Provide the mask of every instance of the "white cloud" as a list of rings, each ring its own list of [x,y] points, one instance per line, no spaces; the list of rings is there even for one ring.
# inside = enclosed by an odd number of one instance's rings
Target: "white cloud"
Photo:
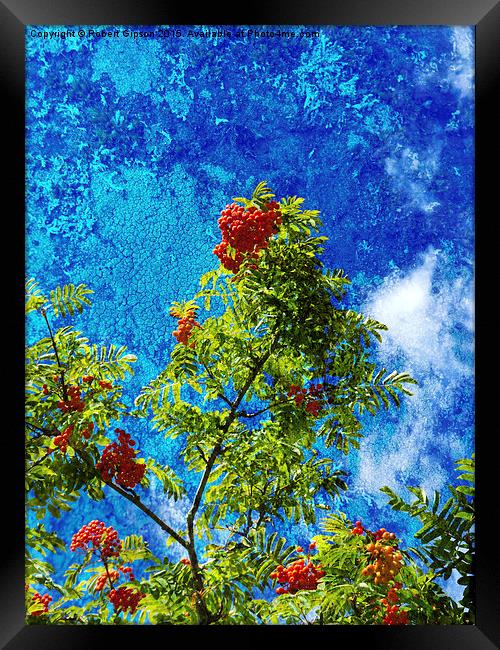
[[[389,328],[378,351],[379,361],[391,370],[395,367],[410,372],[419,382],[418,387],[412,387],[413,396],[404,400],[404,407],[390,421],[381,414],[367,423],[368,434],[362,443],[357,474],[353,487],[375,495],[383,484],[396,489],[405,484],[418,482],[430,492],[441,489],[451,481],[444,465],[466,454],[471,443],[471,431],[458,430],[447,424],[456,409],[458,390],[471,381],[473,370],[473,296],[472,279],[437,280],[438,271],[445,267],[447,260],[441,251],[429,249],[417,267],[405,275],[391,274],[363,308],[363,312],[385,323]]]
[[[440,87],[446,90],[454,90],[459,100],[465,99],[471,100],[474,90],[474,32],[472,27],[462,26],[455,26],[447,30],[452,50],[445,55],[433,59],[427,58],[417,62],[415,69],[415,85],[426,88],[434,92]]]
[[[449,69],[448,80],[452,86],[457,90],[461,98],[468,97],[472,95],[474,88],[474,47],[472,29],[464,27],[453,27],[451,38],[453,53],[452,62]]]
[[[429,184],[435,176],[439,169],[440,161],[441,146],[437,143],[421,153],[397,144],[394,150],[394,154],[385,160],[385,170],[391,180],[395,190],[407,199],[406,207],[420,210],[425,213],[432,213],[440,204],[428,189]]]
[[[389,276],[365,307],[366,312],[386,324],[389,329],[385,334],[380,349],[381,356],[387,358],[401,353],[416,372],[432,372],[437,379],[445,371],[468,372],[469,368],[461,360],[457,354],[457,343],[452,333],[454,326],[461,326],[471,333],[473,329],[473,314],[472,283],[460,278],[439,285],[433,281],[438,261],[444,257],[440,251],[430,248],[424,256],[421,264],[405,276],[393,275]]]

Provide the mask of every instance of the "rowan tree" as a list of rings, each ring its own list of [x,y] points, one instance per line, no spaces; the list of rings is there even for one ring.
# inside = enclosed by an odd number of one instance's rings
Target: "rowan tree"
[[[27,612],[30,623],[84,623],[261,624],[284,622],[405,624],[437,621],[437,613],[456,623],[468,609],[453,602],[435,582],[445,557],[441,546],[426,546],[414,560],[396,549],[393,538],[374,539],[378,535],[336,513],[336,498],[347,489],[343,458],[359,448],[362,415],[398,405],[414,381],[406,371],[389,371],[377,365],[372,352],[386,326],[343,305],[349,280],[343,269],[326,269],[321,259],[324,241],[319,212],[303,208],[303,198],[289,197],[278,201],[265,183],[258,184],[250,198],[237,198],[223,209],[219,221],[222,241],[213,250],[221,264],[204,274],[191,300],[173,302],[168,313],[176,343],[166,367],[139,392],[131,409],[122,400],[123,384],[136,358],[122,346],[98,347],[69,325],[54,325],[90,304],[90,290],[84,285],[58,287],[45,296],[34,280],[28,280],[26,310],[44,321],[48,335],[27,348],[26,376]],[[112,490],[144,513],[164,533],[166,542],[183,548],[182,561],[155,555],[141,535],[120,536],[120,531],[97,519],[63,537],[45,529],[43,521],[47,512],[56,517],[74,506],[83,493],[99,502]],[[163,437],[178,440],[179,462],[171,466],[143,456],[127,430],[127,422],[152,422],[160,445]],[[281,523],[314,525],[328,511],[323,527],[333,538],[318,536],[305,552],[276,532]],[[151,481],[161,481],[165,500],[175,501],[187,514],[180,529],[154,511],[149,492]],[[76,558],[62,583],[56,582],[49,558],[52,552],[69,552]],[[422,517],[428,503],[409,507],[391,493],[392,506]],[[461,504],[462,522],[471,529],[474,511]],[[468,546],[461,565],[465,574],[471,550]],[[135,577],[134,562],[145,568],[140,579]],[[51,590],[51,602],[34,588]],[[376,570],[363,573],[370,559]],[[417,607],[418,598],[426,604],[424,613]],[[366,550],[371,543],[382,555]],[[450,555],[447,568],[458,566]],[[469,505],[471,494],[462,495]]]

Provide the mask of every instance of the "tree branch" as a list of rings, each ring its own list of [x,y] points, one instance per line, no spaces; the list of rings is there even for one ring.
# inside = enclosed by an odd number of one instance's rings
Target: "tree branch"
[[[59,433],[59,432],[55,427],[52,431],[46,428],[35,425],[27,420],[25,420],[26,425],[32,429],[34,431],[40,432],[38,436],[33,436],[32,440],[33,439],[37,439],[45,435],[48,436],[54,436],[54,435]]]
[[[194,520],[200,506],[204,491],[208,481],[215,462],[221,452],[222,446],[222,442],[232,423],[237,416],[237,409],[243,398],[257,375],[271,354],[273,347],[271,344],[269,351],[264,354],[253,369],[234,402],[230,402],[231,408],[227,419],[222,428],[219,440],[215,445],[209,458],[199,484],[191,507],[187,516],[187,520],[188,543],[187,548],[191,564],[191,569],[197,590],[196,608],[197,608],[200,624],[208,624],[217,620],[217,616],[211,615],[203,598],[203,591],[204,585],[194,543]]]
[[[189,544],[178,533],[159,517],[141,501],[139,496],[133,491],[129,492],[112,482],[104,481],[106,485],[107,485],[132,503],[147,515],[176,541],[188,551]]]
[[[272,408],[281,404],[284,404],[292,402],[294,398],[280,400],[269,405],[262,409],[250,414],[243,411],[238,411],[237,414],[238,417],[248,418],[252,418],[257,416],[267,411]]]
[[[237,416],[237,409],[243,398],[260,370],[271,354],[271,349],[261,357],[261,358],[253,369],[244,385],[241,389],[235,401],[231,403],[231,410],[223,427],[219,441],[214,447],[206,465],[203,475],[201,479],[190,510],[187,517],[188,535],[191,542],[194,540],[193,531],[194,518],[199,508],[204,491],[214,464],[216,459],[220,453],[222,446],[222,441],[230,426]]]
[[[28,473],[36,466],[40,464],[44,460],[51,454],[55,451],[55,449],[51,449],[48,451],[43,455],[35,461],[26,469],[26,473]]]
[[[55,341],[50,324],[47,317],[46,310],[43,306],[40,311],[47,325],[52,344],[55,354],[58,366],[60,370],[61,376],[61,382],[63,394],[63,400],[67,402],[67,392],[65,383],[64,378],[65,369],[61,364],[57,348]]]
[[[108,579],[110,584],[111,589],[114,589],[114,584],[110,575],[109,570],[108,564],[106,560],[107,559],[101,558],[103,561]]]
[[[215,446],[208,460],[202,477],[199,484],[191,507],[187,516],[187,522],[188,536],[190,543],[194,545],[194,519],[200,505],[202,497],[204,491],[217,456],[219,455],[221,447],[221,441],[215,445]]]

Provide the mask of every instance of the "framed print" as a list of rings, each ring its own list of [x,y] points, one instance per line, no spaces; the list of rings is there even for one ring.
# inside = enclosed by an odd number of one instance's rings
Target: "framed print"
[[[25,486],[9,504],[21,535],[12,534],[5,576],[5,648],[100,647],[128,634],[160,640],[172,630],[186,641],[202,627],[218,641],[241,631],[256,636],[340,634],[345,641],[385,647],[495,648],[500,638],[494,613],[498,598],[490,435],[482,414],[493,401],[493,385],[482,372],[491,318],[475,295],[493,273],[482,263],[482,246],[493,240],[488,195],[493,172],[484,155],[494,123],[491,97],[499,71],[495,59],[500,11],[493,1],[466,8],[456,1],[417,9],[389,1],[322,11],[285,6],[250,16],[186,16],[178,7],[152,8],[3,2],[6,97],[12,104],[12,161],[7,178],[18,198],[19,282],[13,282],[15,305],[24,292],[23,333],[23,369],[24,405],[15,394],[13,411],[24,415],[24,445],[11,435],[12,458],[22,452]]]

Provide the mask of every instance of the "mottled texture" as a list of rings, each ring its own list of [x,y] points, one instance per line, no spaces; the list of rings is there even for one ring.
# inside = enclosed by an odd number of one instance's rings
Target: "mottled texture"
[[[129,399],[165,366],[174,343],[168,303],[192,296],[199,275],[217,264],[211,250],[218,239],[217,216],[231,197],[248,195],[259,180],[267,180],[279,196],[305,196],[306,207],[320,209],[329,238],[323,259],[328,266],[345,268],[353,282],[348,299],[351,305],[387,323],[391,328],[378,354],[381,363],[411,372],[421,382],[416,394],[397,411],[367,419],[361,452],[341,461],[352,472],[345,510],[374,529],[380,525],[405,535],[407,521],[384,507],[385,498],[376,491],[382,485],[424,484],[429,490],[443,488],[453,477],[453,462],[473,449],[473,87],[473,28],[456,27],[320,27],[318,38],[102,38],[39,39],[27,34],[27,271],[47,289],[64,282],[86,283],[95,291],[93,308],[75,320],[94,342],[126,344],[138,357],[135,376],[125,387]],[[83,501],[77,510],[54,524],[65,539],[90,518],[100,516],[124,535],[140,530],[161,549],[161,535],[137,512],[112,495],[99,505]],[[131,429],[145,453],[158,453],[176,465],[176,443],[167,445],[143,422]],[[292,541],[305,543],[314,530],[287,529]],[[181,507],[161,506],[180,522]],[[29,322],[28,337],[42,333],[39,324]]]

